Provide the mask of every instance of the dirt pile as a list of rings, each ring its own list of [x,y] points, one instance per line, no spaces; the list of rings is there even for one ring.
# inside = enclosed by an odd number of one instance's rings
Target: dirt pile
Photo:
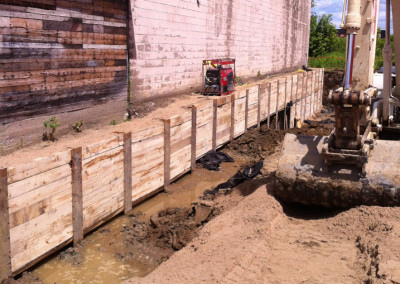
[[[338,70],[325,70],[324,73],[323,95],[323,104],[326,105],[327,103],[327,99],[330,90],[334,90],[342,86],[343,82],[344,75],[344,71]]]
[[[306,123],[299,129],[295,128],[286,130],[278,130],[268,129],[267,125],[263,125],[259,130],[255,128],[250,130],[246,134],[239,137],[234,142],[227,145],[226,148],[238,155],[249,157],[253,163],[264,159],[277,151],[277,146],[281,144],[284,138],[286,133],[291,133],[301,135],[316,135],[320,136],[329,135],[333,127],[333,123],[319,123],[315,120],[316,124],[312,123],[313,127]]]
[[[400,253],[398,249],[400,242],[400,208],[392,207],[362,206],[345,211],[329,210],[320,208],[280,204],[272,195],[273,182],[259,188],[232,208],[210,221],[199,231],[197,236],[186,247],[175,254],[144,279],[132,279],[130,283],[212,283],[225,282],[252,283],[400,283]]]
[[[169,208],[151,216],[149,221],[144,221],[141,213],[133,215],[128,226],[123,227],[121,231],[123,235],[125,248],[119,253],[119,257],[124,260],[135,259],[139,261],[144,261],[153,265],[158,265],[167,259],[176,251],[180,250],[196,236],[200,226],[205,223],[217,212],[212,201],[203,201],[199,202],[194,202],[192,208]]]
[[[398,224],[400,208],[394,207],[362,206],[340,213],[328,228],[333,234],[345,236],[348,238],[355,240],[353,245],[357,248],[356,263],[360,267],[364,274],[363,279],[363,283],[400,283],[400,272],[398,268],[400,263],[400,254],[396,248],[400,243],[399,238],[400,228]],[[351,220],[357,220],[354,224]]]

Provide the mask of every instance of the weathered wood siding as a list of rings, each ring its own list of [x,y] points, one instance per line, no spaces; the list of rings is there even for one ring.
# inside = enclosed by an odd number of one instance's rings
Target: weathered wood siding
[[[127,100],[127,63],[126,38],[127,30],[126,26],[127,10],[125,0],[108,1],[104,0],[88,0],[84,1],[62,0],[2,0],[0,6],[0,124],[7,123],[37,116],[57,113],[89,107],[112,100]]]

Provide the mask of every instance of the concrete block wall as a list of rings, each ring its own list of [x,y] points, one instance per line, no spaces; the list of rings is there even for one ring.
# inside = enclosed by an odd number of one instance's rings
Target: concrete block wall
[[[311,0],[190,0],[131,0],[132,19],[131,28],[130,65],[131,99],[135,101],[192,90],[202,85],[201,74],[202,67],[201,63],[203,59],[208,59],[230,57],[236,58],[237,65],[236,69],[238,77],[256,76],[258,72],[265,74],[272,74],[295,70],[307,64],[308,52],[309,26],[311,10]]]

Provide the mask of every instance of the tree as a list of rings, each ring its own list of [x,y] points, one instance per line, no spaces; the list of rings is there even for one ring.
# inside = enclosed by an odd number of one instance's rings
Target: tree
[[[332,23],[332,14],[318,16],[314,13],[311,15],[310,32],[309,53],[310,57],[315,57],[319,56],[335,51],[338,45],[339,40],[337,36],[337,31],[335,27]],[[313,1],[311,5],[315,5]]]

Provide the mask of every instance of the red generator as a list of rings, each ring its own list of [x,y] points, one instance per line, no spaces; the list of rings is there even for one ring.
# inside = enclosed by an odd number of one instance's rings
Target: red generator
[[[203,60],[202,72],[204,85],[203,90],[203,95],[210,96],[216,95],[219,96],[231,94],[235,91],[235,59],[216,59],[212,60]],[[233,70],[231,66],[225,66],[228,65],[233,65]]]

